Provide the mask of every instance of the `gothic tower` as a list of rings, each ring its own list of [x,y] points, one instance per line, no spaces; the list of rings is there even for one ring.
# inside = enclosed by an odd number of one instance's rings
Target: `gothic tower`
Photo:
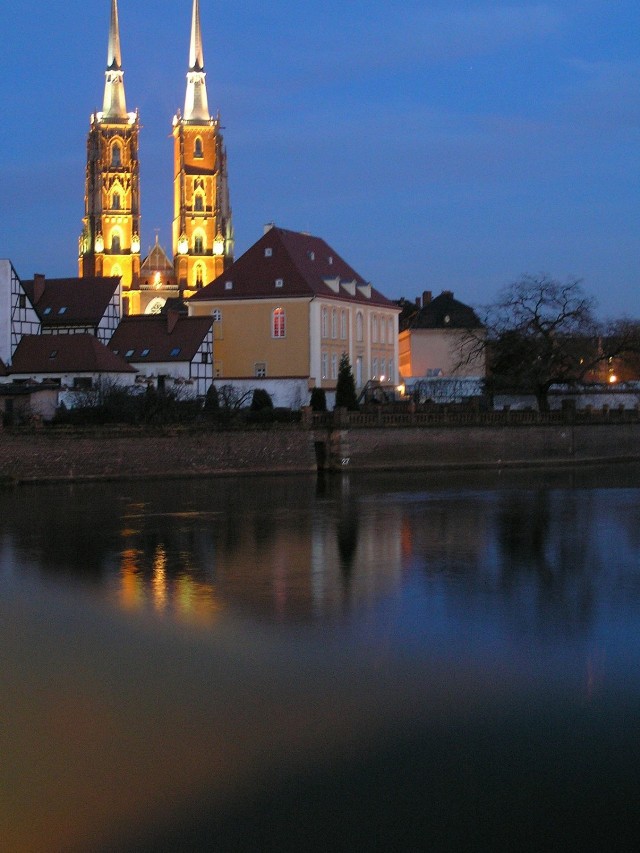
[[[140,210],[138,149],[139,121],[138,112],[127,114],[120,47],[117,0],[112,0],[103,106],[102,111],[91,115],[87,146],[87,157],[85,187],[85,215],[83,219],[83,230],[79,243],[79,277],[121,275],[123,293],[127,292],[140,270]]]
[[[199,8],[199,0],[193,0],[189,64],[184,113],[177,112],[173,120],[174,158],[174,200],[173,245],[175,273],[180,287],[187,296],[220,275],[233,260],[233,233],[229,200],[226,157],[219,116],[212,118],[209,112],[204,67]]]

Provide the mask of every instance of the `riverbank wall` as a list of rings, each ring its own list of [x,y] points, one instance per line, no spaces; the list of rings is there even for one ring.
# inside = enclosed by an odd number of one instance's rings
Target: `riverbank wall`
[[[7,483],[186,477],[191,476],[312,473],[318,470],[336,471],[424,470],[548,466],[627,461],[640,461],[640,420],[608,423],[508,423],[487,425],[363,426],[356,428],[336,428],[334,424],[245,430],[135,429],[130,428],[5,430],[0,433],[0,481]]]

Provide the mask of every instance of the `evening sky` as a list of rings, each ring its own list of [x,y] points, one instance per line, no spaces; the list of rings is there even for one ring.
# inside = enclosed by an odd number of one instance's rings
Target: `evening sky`
[[[232,4],[200,0],[210,110],[220,109],[227,149],[237,257],[259,237],[266,222],[323,236],[357,271],[391,298],[450,289],[464,301],[478,306],[493,299],[498,289],[525,272],[578,277],[597,299],[603,316],[640,316],[640,161],[640,4],[635,0],[594,0],[401,2],[294,2],[286,0]],[[90,113],[102,109],[110,0],[74,0],[37,4],[16,0],[4,9],[0,99],[4,120],[0,126],[0,257],[10,257],[21,277],[77,275],[77,242],[82,226],[86,139]],[[192,0],[118,1],[127,109],[139,108],[143,127],[140,140],[143,254],[154,241],[155,229],[169,254],[172,211],[172,116],[184,103]]]

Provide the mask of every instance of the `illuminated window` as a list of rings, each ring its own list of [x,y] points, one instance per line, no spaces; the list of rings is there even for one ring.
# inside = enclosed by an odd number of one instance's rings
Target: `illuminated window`
[[[203,146],[201,137],[196,137],[194,145],[194,157],[199,159],[203,158]]]
[[[272,319],[272,336],[275,338],[285,338],[286,326],[285,309],[280,307],[273,310]]]
[[[201,264],[198,264],[195,268],[195,289],[199,289],[203,287],[203,268]]]
[[[121,249],[121,241],[119,233],[113,233],[111,240],[111,252],[116,254],[120,253]]]
[[[204,250],[204,243],[202,235],[196,235],[194,238],[194,253],[199,254],[203,254]]]

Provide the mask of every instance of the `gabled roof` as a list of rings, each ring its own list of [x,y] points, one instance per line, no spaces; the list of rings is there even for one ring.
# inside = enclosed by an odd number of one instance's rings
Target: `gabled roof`
[[[159,244],[157,235],[155,244],[143,261],[140,268],[140,277],[157,271],[173,273],[173,264],[168,257],[163,247]]]
[[[394,304],[368,283],[321,238],[273,226],[260,239],[219,277],[191,297],[194,301],[209,301],[265,298],[310,297],[315,296],[394,308]]]
[[[119,277],[69,278],[48,279],[37,275],[35,279],[22,281],[22,286],[43,325],[48,327],[78,325],[97,326],[104,315],[120,281]]]
[[[424,301],[421,308],[416,307],[414,314],[401,320],[400,331],[411,329],[464,329],[481,328],[482,324],[475,312],[471,307],[455,299],[452,291],[443,291],[438,297]]]
[[[56,335],[23,335],[15,351],[10,369],[10,374],[37,373],[75,373],[88,372],[131,373],[136,371],[125,360],[112,353],[92,334],[66,334]]]
[[[146,315],[124,317],[111,337],[108,348],[130,362],[190,362],[195,356],[212,325],[212,317],[185,317],[172,310],[165,315]]]

